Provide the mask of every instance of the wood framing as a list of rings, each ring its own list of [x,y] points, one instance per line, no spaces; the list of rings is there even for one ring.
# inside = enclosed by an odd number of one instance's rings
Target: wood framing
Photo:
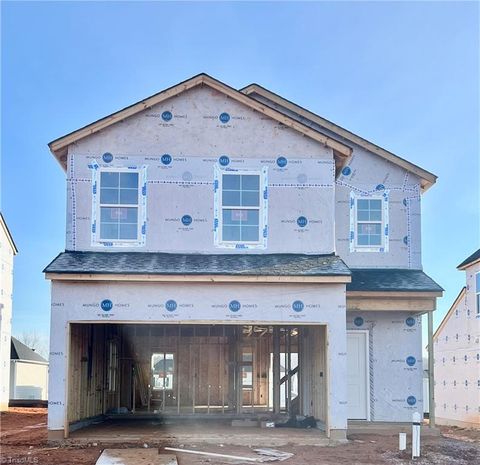
[[[297,114],[333,132],[346,141],[357,145],[419,176],[422,181],[421,185],[424,192],[436,182],[437,176],[410,162],[378,146],[316,114],[268,90],[257,84],[251,84],[240,90],[247,95],[257,94],[271,101],[271,102]]]
[[[336,160],[337,169],[344,165],[352,153],[352,148],[287,116],[280,112],[217,80],[206,74],[202,73],[187,80],[116,112],[84,127],[52,141],[48,144],[51,151],[65,170],[66,168],[66,157],[68,146],[82,139],[98,132],[110,126],[188,90],[201,85],[207,86],[273,119],[332,149]]]
[[[389,293],[373,292],[347,292],[347,311],[400,311],[425,312],[433,312],[436,308],[436,298],[439,293],[415,292],[393,292]]]

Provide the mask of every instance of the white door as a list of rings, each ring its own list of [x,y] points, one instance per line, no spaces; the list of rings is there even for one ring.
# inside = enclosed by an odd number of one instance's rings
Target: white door
[[[351,331],[347,333],[347,371],[348,393],[348,419],[357,419],[368,420],[368,360],[367,356],[368,338],[368,331]]]

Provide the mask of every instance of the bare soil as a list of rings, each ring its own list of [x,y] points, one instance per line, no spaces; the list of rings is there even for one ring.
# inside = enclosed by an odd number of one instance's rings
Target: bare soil
[[[423,465],[431,464],[440,465],[472,465],[480,463],[480,431],[449,427],[441,428],[442,436],[422,437],[422,458],[411,460],[409,442],[405,452],[398,452],[398,436],[360,435],[351,436],[348,443],[332,447],[298,446],[292,444],[278,449],[294,453],[293,457],[281,463],[288,465],[304,465],[379,464],[402,465],[410,464]],[[94,465],[102,450],[106,448],[133,447],[144,446],[137,443],[112,444],[102,443],[57,446],[49,444],[47,440],[47,410],[40,408],[13,408],[0,415],[0,464],[77,465]],[[238,446],[195,444],[171,444],[167,445],[226,454],[251,456],[252,452],[248,447]],[[210,465],[236,463],[227,460],[177,453],[178,465]]]

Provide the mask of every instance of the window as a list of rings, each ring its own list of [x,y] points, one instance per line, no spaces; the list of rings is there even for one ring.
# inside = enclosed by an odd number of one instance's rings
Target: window
[[[357,246],[382,246],[382,199],[357,199],[356,211],[357,233]]]
[[[476,275],[476,314],[479,315],[480,315],[480,272],[477,272]]]
[[[145,169],[141,170],[134,167],[121,168],[95,169],[93,175],[93,203],[92,228],[92,244],[108,246],[139,246],[144,244],[146,219],[146,198]]]
[[[158,352],[160,353],[153,353],[151,357],[152,383],[152,390],[172,390],[173,388],[175,368],[174,365],[174,353]]]
[[[215,245],[222,247],[249,248],[265,248],[267,227],[266,223],[267,211],[266,167],[261,172],[253,171],[233,171],[215,170]]]
[[[258,242],[260,237],[260,175],[256,174],[222,174],[222,241],[229,242]]]
[[[138,226],[139,172],[109,172],[105,171],[100,173],[100,240],[137,240],[138,236]]]
[[[380,194],[376,194],[372,196],[360,196],[352,192],[350,206],[350,252],[388,252],[388,209],[389,195],[387,190]],[[408,237],[405,243],[408,244]]]

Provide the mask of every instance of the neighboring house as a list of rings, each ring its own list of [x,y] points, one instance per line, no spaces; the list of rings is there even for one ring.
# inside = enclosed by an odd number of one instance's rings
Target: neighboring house
[[[12,309],[13,275],[13,258],[18,252],[15,244],[2,214],[0,212],[0,411],[8,410],[9,398],[10,356],[10,348]]]
[[[237,91],[203,73],[48,144],[67,176],[66,251],[59,254],[44,270],[52,285],[48,437],[59,440],[87,419],[117,411],[171,415],[273,418],[298,414],[315,417],[330,438],[345,438],[348,420],[411,422],[412,412],[423,409],[421,314],[432,312],[442,289],[421,270],[421,194],[435,183],[435,175],[256,85]]]
[[[48,396],[48,361],[33,350],[12,336],[11,342],[10,381],[10,406],[19,406],[36,405],[46,403]]]
[[[435,387],[436,420],[439,424],[480,428],[480,248],[460,264],[457,268],[466,272],[466,286],[462,289],[436,331],[434,335]]]

